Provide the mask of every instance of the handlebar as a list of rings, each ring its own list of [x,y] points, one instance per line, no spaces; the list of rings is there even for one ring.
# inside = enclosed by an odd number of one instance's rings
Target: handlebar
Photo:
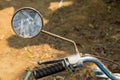
[[[85,56],[87,57],[82,57],[83,64],[84,63],[89,62],[93,62],[94,63],[100,68],[102,72],[105,72],[103,73],[107,75],[106,76],[112,80],[120,80],[120,78],[118,78],[112,75],[112,73],[101,63],[103,62],[100,62],[97,58],[89,56]]]
[[[62,62],[60,59],[60,62],[57,62],[49,66],[44,68],[40,68],[32,71],[33,74],[36,79],[37,79],[50,75],[57,73],[58,73],[65,70],[67,68],[69,68],[73,71],[77,68],[81,67],[83,64],[84,63],[88,62],[92,62],[96,64],[98,66],[102,73],[106,75],[107,77],[108,78],[112,80],[120,80],[120,76],[118,77],[119,76],[115,76],[101,63],[103,62],[101,62],[96,58],[91,56],[87,56],[81,57],[78,55],[74,55],[67,57],[61,60],[63,60]],[[52,62],[51,60],[50,62]]]
[[[50,75],[63,71],[67,68],[65,68],[64,62],[58,62],[60,63],[56,63],[47,67],[43,68],[40,68],[33,71],[33,74],[36,79],[37,79]]]

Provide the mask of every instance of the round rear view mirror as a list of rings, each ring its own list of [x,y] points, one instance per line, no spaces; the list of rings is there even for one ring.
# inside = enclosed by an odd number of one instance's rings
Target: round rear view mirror
[[[39,12],[36,10],[32,8],[22,8],[18,10],[17,10],[13,16],[11,23],[12,21],[12,27],[15,33],[20,36],[24,38],[30,38],[34,37],[39,34],[39,33],[41,30],[43,26],[43,21],[41,16]]]

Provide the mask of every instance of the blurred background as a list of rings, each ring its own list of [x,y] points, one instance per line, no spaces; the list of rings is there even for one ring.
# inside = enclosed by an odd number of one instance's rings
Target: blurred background
[[[54,33],[68,38],[73,40],[76,42],[80,52],[99,56],[110,59],[119,63],[120,63],[120,9],[120,1],[118,0],[64,0],[63,2],[63,6],[60,8],[58,7],[60,0],[0,0],[0,70],[0,80],[23,80],[24,74],[26,69],[31,69],[37,66],[37,61],[42,60],[51,60],[59,58],[65,57],[68,55],[75,54],[75,51],[73,45],[69,43],[50,36],[45,34],[41,33],[36,37],[32,39],[24,39],[19,37],[13,32],[11,24],[11,20],[13,15],[16,10],[22,7],[32,7],[38,10],[41,14],[43,18],[44,22],[44,27],[43,29]],[[59,74],[50,76],[42,79],[40,80],[97,80],[90,68],[91,68],[90,64],[89,64],[83,68],[80,69],[73,73],[69,71],[68,70]],[[119,66],[116,65],[112,63],[103,61],[104,64],[113,72],[120,72]]]

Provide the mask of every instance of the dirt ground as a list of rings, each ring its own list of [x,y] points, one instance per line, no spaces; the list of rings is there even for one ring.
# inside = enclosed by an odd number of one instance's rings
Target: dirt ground
[[[119,63],[120,63],[120,9],[120,1],[118,0],[81,0],[64,0],[62,8],[58,8],[59,0],[0,0],[0,54],[0,80],[21,80],[26,69],[31,68],[31,69],[36,66],[37,66],[37,61],[42,60],[50,60],[58,58],[61,58],[75,53],[74,48],[70,43],[63,41],[45,34],[41,33],[36,37],[32,39],[24,39],[17,36],[13,31],[11,25],[11,19],[13,15],[16,10],[22,7],[32,7],[36,9],[41,13],[44,20],[44,27],[43,29],[54,33],[68,38],[76,41],[77,45],[81,53],[86,54],[84,53],[92,54],[113,60]],[[56,80],[56,76],[60,75],[61,76],[65,78],[65,80],[96,80],[96,79],[86,65],[84,69],[82,68],[74,73],[67,71],[60,74],[51,76],[43,79],[44,80]],[[112,63],[103,61],[105,65],[107,65],[110,70],[114,72],[119,72],[120,74],[120,70],[117,65],[113,64]]]

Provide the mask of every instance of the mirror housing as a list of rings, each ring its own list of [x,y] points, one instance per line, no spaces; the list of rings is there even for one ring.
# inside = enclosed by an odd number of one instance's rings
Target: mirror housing
[[[39,33],[41,30],[43,26],[43,20],[40,13],[39,13],[36,9],[28,7],[23,7],[25,8],[22,8],[16,11],[12,18],[11,25],[12,23],[12,27],[15,33],[21,37],[26,38],[32,38],[39,34]]]

